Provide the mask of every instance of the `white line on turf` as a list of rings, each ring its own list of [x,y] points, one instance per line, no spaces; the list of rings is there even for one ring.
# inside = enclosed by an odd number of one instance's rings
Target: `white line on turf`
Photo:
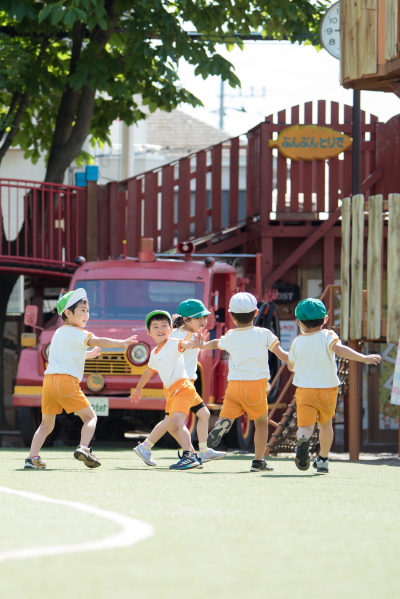
[[[146,523],[136,519],[110,511],[98,508],[91,505],[72,501],[54,499],[38,494],[25,491],[19,491],[4,487],[0,487],[0,492],[16,495],[31,500],[61,505],[109,520],[114,522],[122,527],[122,531],[116,534],[103,539],[76,544],[66,545],[57,545],[19,549],[9,550],[0,552],[0,562],[13,559],[22,559],[57,555],[69,553],[110,549],[130,546],[153,535],[154,531],[153,527]]]

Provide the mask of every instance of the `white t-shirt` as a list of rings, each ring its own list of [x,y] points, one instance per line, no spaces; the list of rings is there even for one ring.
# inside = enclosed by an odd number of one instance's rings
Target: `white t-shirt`
[[[197,364],[199,349],[190,349],[184,351],[183,355],[184,359],[185,367],[189,380],[197,380]],[[185,340],[190,341],[194,337],[193,333],[189,331],[185,331],[180,328],[178,329],[174,329],[172,334],[174,339]]]
[[[75,377],[80,381],[83,377],[86,355],[88,348],[88,341],[93,334],[83,329],[68,325],[64,325],[56,330],[51,342],[49,352],[49,362],[45,374],[66,374]]]
[[[218,348],[226,351],[230,354],[229,363],[228,381],[233,380],[258,380],[265,379],[269,380],[270,374],[268,360],[269,357],[268,350],[272,350],[279,342],[278,338],[268,329],[250,326],[245,328],[239,328],[230,330],[223,336],[219,340]]]
[[[181,349],[180,340],[176,339],[170,338],[159,348],[153,349],[150,354],[150,358],[148,364],[148,368],[158,373],[163,383],[164,387],[168,389],[170,387],[179,380],[189,378],[185,368],[183,353],[185,350]]]
[[[335,355],[331,348],[339,341],[337,334],[331,330],[323,329],[312,333],[302,334],[293,339],[289,352],[289,362],[294,365],[294,377],[293,384],[298,387],[307,388],[329,388],[338,386],[340,381],[337,375],[337,368],[335,360]]]

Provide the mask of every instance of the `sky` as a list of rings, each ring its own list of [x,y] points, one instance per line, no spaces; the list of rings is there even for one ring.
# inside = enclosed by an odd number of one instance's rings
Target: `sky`
[[[242,84],[241,92],[225,84],[225,107],[224,130],[233,136],[242,134],[263,120],[265,116],[307,101],[322,99],[336,101],[342,104],[352,105],[352,90],[347,90],[339,85],[339,61],[331,56],[324,50],[317,52],[313,46],[292,45],[288,42],[252,42],[246,42],[243,51],[237,48],[230,53],[221,45],[220,53],[234,64],[236,73]],[[179,66],[179,75],[182,84],[203,101],[204,108],[195,108],[185,105],[180,106],[181,110],[215,127],[219,127],[220,79],[216,77],[211,77],[204,81],[201,77],[194,77],[194,68],[182,61]],[[391,93],[361,91],[361,105],[362,109],[379,117],[384,122],[400,112],[400,98]],[[265,87],[265,97],[262,96]]]

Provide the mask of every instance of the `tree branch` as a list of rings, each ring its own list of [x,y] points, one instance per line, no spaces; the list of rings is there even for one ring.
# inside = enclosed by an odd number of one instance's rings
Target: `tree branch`
[[[64,145],[69,139],[72,129],[72,125],[74,121],[81,91],[75,91],[68,84],[62,95],[58,112],[54,134],[50,153],[55,149]],[[79,21],[74,22],[72,38],[73,38],[69,75],[73,75],[76,71],[77,66],[81,53],[85,30]]]
[[[7,114],[5,118],[6,122],[11,115],[14,111],[21,97],[21,93],[16,91],[13,95],[11,100]],[[7,126],[2,130],[0,132],[0,144],[6,132]]]
[[[23,115],[29,103],[29,93],[26,91],[22,96],[11,127],[0,149],[0,162],[1,162],[12,143],[20,123]]]

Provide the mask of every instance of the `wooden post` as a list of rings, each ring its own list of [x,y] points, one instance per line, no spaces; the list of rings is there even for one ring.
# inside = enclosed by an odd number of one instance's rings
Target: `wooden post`
[[[341,289],[342,293],[341,298],[341,311],[340,334],[341,340],[346,341],[349,339],[349,302],[350,280],[350,234],[351,212],[351,201],[348,197],[343,199],[342,208],[342,237],[341,260]]]
[[[97,259],[98,255],[98,190],[97,181],[93,180],[88,180],[87,183],[87,257],[86,255],[87,261],[93,261]]]
[[[387,342],[398,344],[400,335],[400,295],[399,291],[400,271],[400,194],[389,194],[389,213],[388,246],[387,289],[388,305],[387,332]]]
[[[364,196],[360,194],[353,196],[352,203],[352,216],[351,261],[351,280],[350,319],[350,339],[356,340],[362,338],[362,302],[363,280],[363,256],[364,234]]]
[[[379,339],[381,335],[381,301],[382,263],[382,242],[383,226],[382,217],[383,195],[371,196],[368,201],[369,212],[368,223],[367,273],[367,339]]]
[[[349,389],[348,396],[349,400],[348,413],[349,446],[350,460],[359,460],[360,442],[360,398],[359,363],[350,359],[349,364]],[[358,341],[349,341],[348,346],[353,350],[358,351]]]

